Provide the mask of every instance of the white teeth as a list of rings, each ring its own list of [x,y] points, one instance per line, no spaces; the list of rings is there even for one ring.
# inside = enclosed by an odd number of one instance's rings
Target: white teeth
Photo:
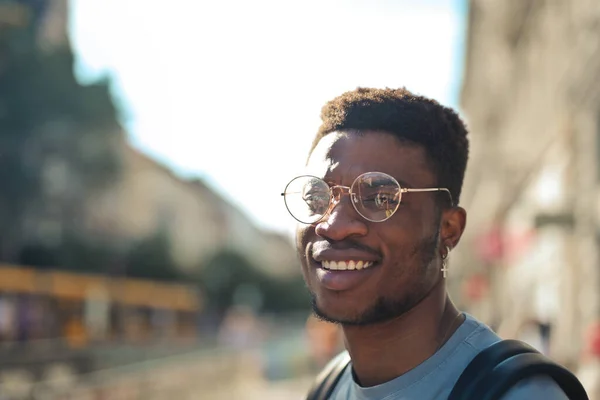
[[[356,261],[352,260],[348,261],[335,261],[323,260],[322,263],[323,268],[331,270],[359,270],[367,268],[373,265],[373,262],[367,261]]]

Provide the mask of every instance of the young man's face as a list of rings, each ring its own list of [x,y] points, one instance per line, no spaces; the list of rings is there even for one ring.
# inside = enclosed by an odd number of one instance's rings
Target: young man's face
[[[313,225],[299,224],[297,232],[297,247],[301,258],[304,278],[313,297],[313,304],[317,314],[329,320],[346,324],[368,324],[387,320],[403,314],[425,297],[440,279],[439,260],[441,211],[436,205],[436,199],[443,193],[404,193],[398,210],[385,222],[370,222],[359,215],[352,205],[349,196],[342,196],[341,200],[324,219]],[[424,149],[418,145],[404,144],[386,132],[358,132],[346,133],[334,132],[325,136],[314,149],[307,165],[307,174],[321,178],[331,185],[351,186],[356,177],[366,172],[382,172],[392,176],[404,187],[421,188],[437,187],[436,177],[427,163]],[[329,270],[322,266],[330,261],[362,261],[373,265],[359,270]]]

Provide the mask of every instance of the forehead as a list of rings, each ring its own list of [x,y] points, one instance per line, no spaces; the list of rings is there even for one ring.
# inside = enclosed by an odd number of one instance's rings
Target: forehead
[[[376,171],[390,174],[400,181],[413,185],[435,181],[434,176],[428,163],[424,148],[420,145],[402,142],[390,133],[375,131],[353,131],[351,132],[332,132],[321,139],[313,151],[307,164],[307,174],[332,180],[339,184],[349,185],[354,178],[363,173]]]

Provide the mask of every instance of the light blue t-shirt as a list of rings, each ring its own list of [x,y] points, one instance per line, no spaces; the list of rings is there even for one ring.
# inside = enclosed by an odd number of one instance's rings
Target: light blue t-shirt
[[[491,329],[467,313],[465,320],[447,342],[431,357],[416,367],[402,375],[388,382],[372,387],[362,387],[355,383],[350,368],[346,368],[330,399],[335,400],[446,400],[459,377],[469,363],[479,352],[501,339]],[[567,396],[554,381],[550,378],[540,376],[524,380],[511,389],[503,396],[501,400],[530,400],[534,399],[555,400],[568,400]]]

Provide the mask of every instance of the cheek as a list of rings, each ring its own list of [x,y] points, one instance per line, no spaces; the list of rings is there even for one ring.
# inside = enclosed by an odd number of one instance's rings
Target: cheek
[[[296,244],[297,250],[303,264],[305,263],[306,249],[307,245],[311,237],[311,233],[314,233],[314,227],[298,224],[296,231]]]
[[[417,241],[431,235],[433,230],[437,229],[435,216],[432,211],[433,207],[428,205],[413,203],[399,209],[397,213],[394,217],[399,217],[394,221],[399,232],[400,230],[402,234]]]
[[[393,267],[395,274],[403,273],[412,266],[414,260],[417,255],[419,246],[415,238],[408,235],[400,235],[396,234],[394,237],[394,242],[389,244],[389,259]]]
[[[403,237],[402,240],[396,240],[393,247],[390,252],[388,261],[386,267],[386,271],[384,281],[384,285],[394,288],[393,290],[410,291],[417,282],[421,279],[423,268],[423,261],[425,257],[423,253],[423,248],[418,241],[411,237]]]
[[[301,272],[304,280],[306,284],[310,287],[309,265],[309,261],[307,259],[307,247],[309,242],[313,236],[311,233],[312,231],[314,235],[314,229],[309,226],[298,224],[296,231],[296,245],[298,258],[300,262],[301,268]]]
[[[379,236],[381,241],[385,246],[383,250],[388,256],[391,263],[394,267],[396,273],[404,273],[408,270],[417,268],[424,251],[428,251],[426,248],[430,247],[430,243],[436,235],[436,228],[430,216],[424,216],[420,210],[410,210],[409,212],[403,213],[394,221],[394,226],[382,231]]]

